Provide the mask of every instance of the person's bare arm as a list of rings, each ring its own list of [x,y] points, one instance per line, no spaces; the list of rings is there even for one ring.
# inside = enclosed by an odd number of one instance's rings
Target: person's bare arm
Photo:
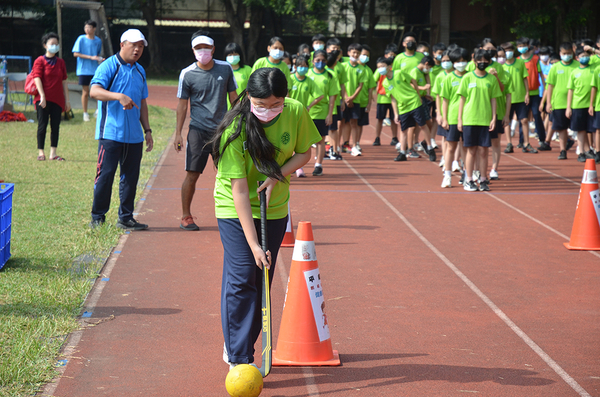
[[[146,144],[147,148],[146,147],[146,152],[152,151],[153,147],[153,140],[152,133],[150,127],[148,113],[147,99],[143,99],[141,102],[140,111],[140,121],[143,127],[144,131]]]
[[[182,136],[182,131],[184,122],[187,115],[188,105],[188,100],[180,98],[177,105],[176,114],[176,125],[175,136],[173,144],[174,144],[174,148],[177,152],[181,151],[183,143]]]

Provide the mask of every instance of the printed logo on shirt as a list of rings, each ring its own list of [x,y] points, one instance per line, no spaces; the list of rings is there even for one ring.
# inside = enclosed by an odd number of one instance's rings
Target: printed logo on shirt
[[[581,73],[578,73],[573,76],[576,78],[577,78],[581,77]]]
[[[222,76],[220,76],[216,79],[219,81],[223,80]]]
[[[281,140],[282,144],[287,145],[290,141],[291,137],[289,133],[287,132],[286,132],[282,135]]]
[[[564,74],[564,70],[557,70],[557,74]]]
[[[477,87],[477,83],[475,82],[471,83],[470,83],[468,87],[469,88],[475,88]]]
[[[297,86],[295,85],[293,85],[292,90],[295,90],[293,91],[297,90]]]
[[[452,82],[452,85],[453,87],[461,85],[460,84],[460,83],[459,81],[456,81]]]

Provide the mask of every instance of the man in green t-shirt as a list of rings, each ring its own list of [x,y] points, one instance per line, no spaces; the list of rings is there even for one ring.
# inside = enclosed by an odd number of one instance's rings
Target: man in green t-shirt
[[[359,101],[359,96],[361,91],[370,77],[363,67],[359,65],[359,59],[362,49],[361,45],[357,43],[349,44],[348,51],[349,58],[348,62],[342,64],[346,80],[345,84],[346,92],[346,96],[344,100],[346,107],[343,112],[342,133],[343,140],[345,146],[349,141],[351,133],[353,144],[351,154],[353,156],[359,156],[363,153],[358,142],[359,134],[358,120],[361,114],[361,107]]]
[[[409,32],[404,35],[402,43],[405,49],[405,51],[395,57],[393,64],[393,70],[409,70],[417,66],[417,65],[424,56],[421,52],[417,52],[417,45],[416,36],[414,32]]]
[[[371,54],[371,48],[367,45],[362,45],[361,55],[359,57],[359,64],[363,69],[367,75],[367,78],[362,90],[358,97],[361,110],[361,114],[358,123],[359,132],[358,137],[358,142],[360,142],[362,135],[363,127],[369,125],[369,114],[373,99],[373,92],[377,85],[377,81],[372,78],[373,72],[371,68],[366,64],[369,62]]]
[[[426,116],[425,118],[426,122],[425,126],[415,128],[415,133],[414,142],[419,142],[419,135],[421,131],[423,131],[425,139],[419,144],[429,157],[430,161],[436,161],[436,154],[434,149],[431,144],[431,133],[433,125],[431,118],[431,111],[433,100],[430,94],[431,87],[427,81],[427,77],[435,64],[433,58],[428,55],[423,57],[423,58],[417,66],[409,71],[410,76],[417,81],[418,88],[420,97],[425,108]]]

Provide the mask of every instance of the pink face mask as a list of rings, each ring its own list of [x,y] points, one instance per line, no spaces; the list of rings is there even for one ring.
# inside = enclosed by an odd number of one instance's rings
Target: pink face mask
[[[209,63],[212,59],[212,50],[210,49],[197,49],[199,50],[194,49],[194,53],[196,58],[201,64],[205,65]]]
[[[274,119],[278,115],[282,112],[283,108],[283,104],[280,106],[272,109],[268,109],[260,107],[254,107],[251,101],[251,106],[250,110],[261,122],[266,123]]]

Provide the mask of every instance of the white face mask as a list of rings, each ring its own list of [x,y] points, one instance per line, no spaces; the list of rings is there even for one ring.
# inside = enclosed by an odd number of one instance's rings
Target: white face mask
[[[324,44],[315,44],[313,47],[315,51],[319,50],[323,50],[324,48]]]
[[[272,58],[276,60],[280,60],[283,56],[284,55],[284,51],[276,49],[272,49],[269,53],[269,54]]]
[[[514,54],[514,52],[512,51],[506,51],[506,56],[507,60],[509,60],[513,58]]]
[[[60,45],[58,44],[54,44],[56,45],[49,45],[47,48],[48,52],[55,54],[59,52],[60,48]]]
[[[441,65],[444,70],[448,70],[452,68],[452,62],[448,61],[445,61],[441,62]]]
[[[424,57],[425,56],[429,56],[429,52],[425,52],[427,51],[423,52]]]
[[[541,55],[540,58],[541,61],[544,62],[548,62],[549,58],[549,55]]]
[[[358,59],[353,57],[349,57],[349,61],[353,63],[359,62],[358,61]]]
[[[454,62],[454,67],[457,71],[462,72],[466,69],[467,63],[468,62],[456,62],[455,64]]]
[[[427,67],[424,67],[422,70],[422,71],[424,74],[428,74],[429,73],[431,69]]]
[[[377,69],[380,75],[386,75],[387,73],[387,67],[381,67]]]
[[[369,59],[370,58],[366,55],[360,55],[359,59],[361,63],[365,64],[368,63]]]

